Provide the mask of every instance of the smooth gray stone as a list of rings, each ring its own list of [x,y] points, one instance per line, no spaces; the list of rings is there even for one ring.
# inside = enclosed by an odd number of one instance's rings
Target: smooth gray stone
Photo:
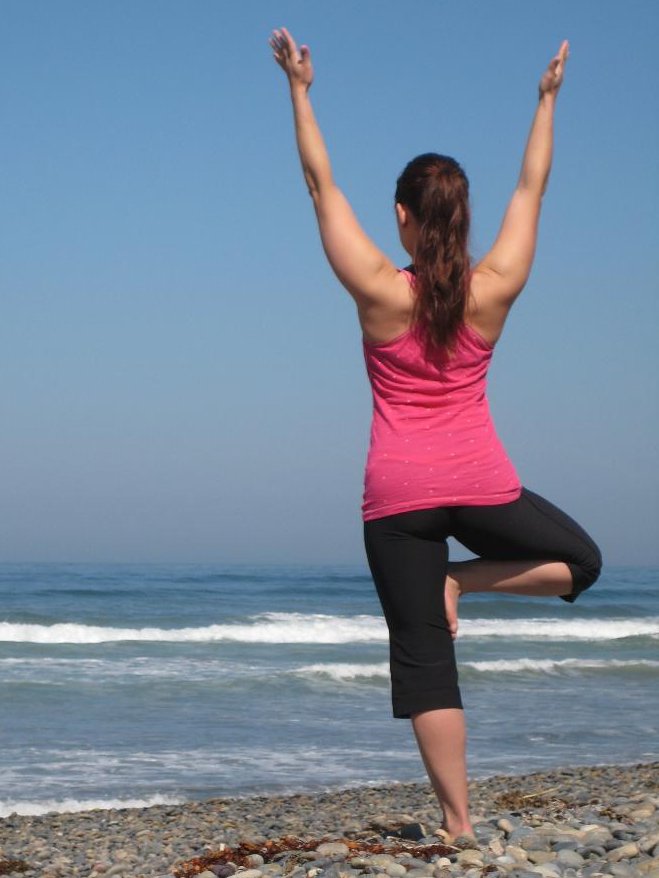
[[[579,841],[575,839],[573,840],[569,840],[553,842],[550,848],[556,852],[564,850],[569,850],[576,851],[579,847]]]
[[[328,868],[323,870],[323,874],[324,878],[351,878],[351,876],[358,876],[360,872],[351,868],[343,862],[339,863],[334,861]]]
[[[503,836],[502,830],[487,823],[482,823],[474,825],[474,834],[478,841],[485,844],[495,838],[499,838]]]
[[[606,853],[606,849],[599,845],[588,845],[578,849],[578,851],[585,857],[597,857],[601,858],[605,857]]]
[[[547,837],[536,833],[532,833],[520,839],[519,846],[528,851],[533,850],[547,851],[551,850],[551,846]]]
[[[517,844],[523,839],[533,834],[533,829],[529,827],[525,826],[521,826],[513,829],[508,836],[508,840],[510,843]]]
[[[637,878],[637,873],[635,868],[623,863],[612,863],[607,865],[606,869],[609,873],[617,878]]]
[[[412,857],[401,857],[397,860],[404,865],[409,869],[416,868],[424,868],[428,866],[427,862],[418,858]]]
[[[558,850],[556,861],[570,867],[578,868],[584,864],[584,857],[575,850],[565,849]]]

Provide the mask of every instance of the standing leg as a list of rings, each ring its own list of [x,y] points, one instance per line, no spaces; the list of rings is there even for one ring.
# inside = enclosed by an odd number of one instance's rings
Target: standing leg
[[[465,726],[453,644],[445,617],[443,586],[446,577],[448,554],[445,536],[446,514],[443,509],[429,509],[389,516],[364,523],[367,558],[389,630],[393,717],[410,718],[426,769],[443,811],[445,828],[452,836],[472,831],[468,812]]]
[[[466,730],[463,709],[438,709],[412,714],[412,726],[430,780],[443,812],[442,827],[453,837],[473,834],[473,828],[469,818],[466,755]]]

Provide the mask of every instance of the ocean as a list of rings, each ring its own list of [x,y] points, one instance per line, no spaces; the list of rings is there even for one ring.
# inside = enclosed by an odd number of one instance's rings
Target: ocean
[[[426,779],[409,721],[391,716],[387,631],[367,567],[294,566],[1,564],[0,569],[0,816],[185,802],[221,796],[313,791],[364,784]],[[644,762],[659,759],[659,568],[607,568],[599,581],[572,606],[558,598],[470,595],[462,598],[460,631],[456,647],[468,728],[468,762],[470,778],[572,765]]]

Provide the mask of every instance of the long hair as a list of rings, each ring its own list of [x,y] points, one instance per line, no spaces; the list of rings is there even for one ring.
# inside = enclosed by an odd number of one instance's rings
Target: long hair
[[[470,223],[469,186],[467,178],[459,163],[452,158],[434,153],[427,153],[418,156],[409,162],[397,180],[395,201],[409,209],[421,227],[414,256],[414,270],[416,277],[416,298],[414,308],[414,320],[424,329],[432,346],[450,352],[463,319],[469,288],[471,269],[468,247]]]

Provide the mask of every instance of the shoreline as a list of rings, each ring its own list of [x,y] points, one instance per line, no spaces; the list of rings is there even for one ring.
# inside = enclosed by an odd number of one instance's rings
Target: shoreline
[[[317,792],[249,794],[134,808],[95,809],[77,812],[52,812],[36,816],[14,814],[0,819],[0,873],[56,878],[72,875],[138,878],[142,876],[168,875],[193,859],[218,850],[222,844],[234,848],[244,841],[257,845],[290,835],[309,840],[376,838],[383,842],[405,824],[421,824],[427,844],[441,823],[442,813],[428,780],[332,788]],[[598,825],[600,844],[589,845],[606,865],[617,868],[602,875],[659,876],[659,762],[558,767],[517,774],[497,774],[469,781],[471,812],[481,849],[496,859],[497,842],[521,850],[518,843],[534,826],[551,825],[564,835],[581,831],[577,827]],[[597,875],[586,857],[577,871],[551,871],[571,857],[551,850],[534,854],[546,863],[525,862],[528,875]],[[260,870],[257,857],[250,878],[281,874],[281,866],[266,862]],[[655,843],[619,859],[611,851],[622,845],[650,844],[655,834]],[[507,874],[504,852],[487,875]],[[321,855],[307,854],[306,860],[314,859],[322,877]],[[445,875],[463,874],[456,860]],[[349,874],[360,874],[356,867],[346,865]],[[573,852],[572,862],[585,855]],[[8,870],[11,862],[25,865]],[[612,841],[607,851],[605,832]],[[436,872],[438,867],[436,862],[427,862]],[[375,871],[367,864],[365,872]]]
[[[217,802],[228,802],[243,803],[248,800],[291,799],[302,797],[319,798],[326,795],[355,792],[362,790],[380,790],[430,786],[425,774],[421,780],[384,780],[364,781],[330,784],[316,788],[298,788],[293,785],[274,789],[260,789],[244,792],[210,795],[178,802],[154,802],[147,804],[132,804],[100,805],[73,811],[55,809],[36,814],[21,814],[14,811],[0,816],[0,831],[4,820],[51,818],[59,816],[81,816],[89,813],[134,811],[143,812],[156,808],[171,809],[202,805]],[[487,773],[470,775],[469,787],[483,785],[498,779],[525,779],[554,773],[585,772],[598,769],[627,769],[648,766],[659,766],[659,759],[652,758],[645,761],[631,760],[627,762],[598,762],[570,765],[559,765],[514,771],[492,771]],[[114,799],[117,803],[142,801],[138,796],[134,798],[127,796],[123,800],[118,796]],[[151,797],[176,798],[176,793],[153,793]],[[66,801],[70,796],[61,800]]]

